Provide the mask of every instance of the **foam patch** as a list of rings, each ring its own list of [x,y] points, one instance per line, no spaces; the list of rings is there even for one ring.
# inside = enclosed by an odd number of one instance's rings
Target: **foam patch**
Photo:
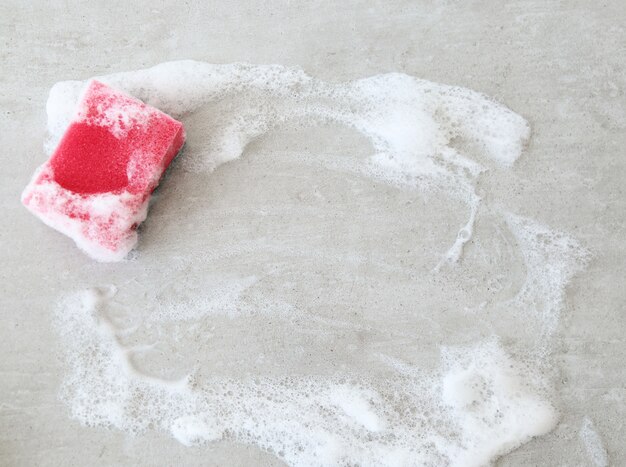
[[[266,236],[225,239],[213,232],[201,254],[160,256],[148,250],[141,253],[154,270],[135,270],[138,280],[66,293],[60,303],[56,320],[68,367],[61,394],[73,417],[86,426],[103,426],[134,434],[158,428],[188,447],[224,441],[254,445],[293,465],[485,465],[555,426],[558,419],[552,382],[551,341],[564,305],[564,288],[586,261],[587,254],[575,240],[538,222],[509,213],[503,202],[477,195],[478,179],[487,171],[509,174],[531,134],[525,119],[481,93],[394,73],[343,83],[324,83],[296,69],[279,66],[219,65],[186,61],[161,64],[150,69],[104,76],[99,79],[179,118],[188,129],[189,152],[180,168],[213,182],[212,170],[240,156],[251,141],[274,130],[299,131],[307,127],[349,128],[370,142],[370,152],[359,157],[333,157],[314,154],[297,159],[303,170],[321,167],[338,180],[336,187],[350,185],[341,196],[360,196],[358,205],[373,204],[371,219],[334,219],[340,234],[325,244],[307,232],[292,242],[279,229],[299,228],[296,219],[284,226],[295,210],[273,203],[279,225]],[[436,238],[437,250],[423,238],[396,236],[390,219],[430,208],[426,200],[436,203],[436,209],[464,212],[443,238]],[[83,82],[60,82],[52,88],[48,104],[49,146],[54,146],[71,119],[70,112]],[[307,193],[319,202],[315,209],[302,205],[297,217],[333,215],[332,193],[311,188]],[[349,248],[354,221],[363,236],[384,243],[388,258]],[[239,218],[229,204],[222,213],[210,211],[211,221]],[[433,258],[433,268],[418,267],[419,255]],[[424,238],[440,226],[434,223],[423,226]],[[387,188],[362,194],[374,184]],[[375,214],[377,209],[387,210],[381,221]]]

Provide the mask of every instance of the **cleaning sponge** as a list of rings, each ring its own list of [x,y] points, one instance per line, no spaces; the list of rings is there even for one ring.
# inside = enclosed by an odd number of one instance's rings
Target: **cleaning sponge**
[[[163,172],[184,144],[185,134],[182,124],[164,113],[102,83],[92,79],[88,84],[80,100],[74,117],[50,159],[39,168],[22,194],[22,203],[46,224],[72,238],[80,248],[98,261],[120,261],[137,243],[136,227],[146,218],[150,195],[156,187]]]

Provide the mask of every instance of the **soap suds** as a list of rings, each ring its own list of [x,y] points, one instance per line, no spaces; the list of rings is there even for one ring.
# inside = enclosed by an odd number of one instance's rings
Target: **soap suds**
[[[582,425],[579,431],[579,436],[589,459],[594,466],[601,467],[606,467],[609,465],[608,454],[603,444],[602,439],[596,430],[592,421],[587,416],[583,420]]]
[[[589,255],[568,235],[486,203],[476,193],[477,178],[487,170],[511,170],[530,136],[525,119],[480,93],[393,73],[345,83],[325,83],[299,70],[280,66],[218,65],[184,61],[97,78],[178,118],[187,126],[189,152],[179,162],[180,169],[207,176],[217,167],[240,156],[251,141],[275,129],[295,131],[310,126],[346,127],[361,133],[372,145],[367,159],[314,159],[324,166],[381,183],[396,190],[429,194],[465,205],[467,216],[439,254],[439,264],[422,277],[408,264],[397,265],[349,251],[335,258],[328,252],[252,240],[212,247],[196,258],[174,257],[167,264],[175,279],[171,284],[150,282],[145,290],[138,284],[118,284],[67,293],[58,307],[57,326],[69,368],[60,393],[75,419],[87,426],[103,426],[138,435],[148,429],[161,429],[188,447],[223,439],[257,446],[293,465],[486,465],[536,436],[549,432],[558,421],[549,360],[551,342],[563,305],[565,287]],[[472,288],[471,271],[465,274],[466,248],[478,237],[476,226],[483,214],[500,219],[499,227],[522,263],[523,276],[506,299],[481,302],[471,314],[456,301],[430,302],[433,292],[456,295],[455,277],[467,288]],[[344,280],[369,291],[366,278],[348,276],[362,264],[375,265],[381,275],[402,272],[412,280],[370,293],[374,304],[363,298],[364,315],[346,316],[312,309],[314,300],[299,303],[289,291],[298,287],[332,307],[332,295]],[[55,146],[68,123],[84,82],[70,81],[54,85],[48,103],[48,149]],[[245,274],[206,270],[206,265],[223,258],[243,258],[261,251],[281,259]],[[423,287],[424,293],[391,309],[377,308],[376,297]],[[332,264],[334,277],[320,277],[300,264]],[[448,332],[446,319],[466,324],[466,335]],[[142,295],[140,311],[127,306],[125,296]],[[285,372],[290,362],[308,361],[300,373]],[[426,323],[435,330],[431,343]],[[388,328],[379,326],[377,320],[388,320]],[[506,268],[496,281],[506,281]],[[328,348],[339,341],[345,349]]]
[[[61,231],[72,238],[78,247],[90,255],[103,261],[118,261],[124,258],[126,254],[137,242],[137,231],[132,227],[138,225],[146,219],[148,211],[148,205],[143,194],[134,194],[127,191],[120,193],[96,193],[88,197],[63,188],[52,179],[52,168],[48,165],[44,165],[35,172],[33,179],[44,177],[48,179],[46,183],[37,185],[36,188],[23,194],[22,200],[44,215],[39,216],[42,222],[57,230]],[[85,223],[84,219],[89,219],[90,223]]]
[[[471,238],[472,227],[480,199],[474,194],[473,181],[487,167],[454,149],[454,142],[459,139],[470,141],[480,147],[486,159],[502,166],[511,166],[520,155],[530,133],[529,125],[523,118],[484,95],[467,89],[433,83],[396,72],[341,84],[332,84],[313,79],[300,70],[278,66],[214,65],[191,61],[163,63],[150,69],[98,77],[100,81],[136,97],[184,122],[186,116],[201,109],[203,104],[212,103],[212,114],[208,116],[202,159],[191,161],[196,167],[211,170],[240,156],[251,140],[275,128],[339,124],[355,129],[370,140],[375,151],[357,171],[402,186],[406,185],[425,189],[433,185],[445,185],[447,192],[467,202],[470,212],[468,224],[462,226],[446,258],[454,263],[461,257],[463,245]],[[61,82],[52,87],[47,107],[49,139],[48,148],[56,146],[72,117],[77,97],[85,82]]]
[[[555,424],[556,412],[542,387],[536,384],[528,369],[511,359],[497,340],[493,339],[466,347],[444,349],[440,369],[428,371],[390,360],[389,367],[394,370],[384,381],[340,374],[324,378],[310,376],[262,377],[240,380],[209,377],[201,387],[194,372],[174,380],[144,374],[130,363],[129,353],[138,348],[122,345],[120,336],[126,328],[116,328],[105,315],[115,290],[98,288],[68,296],[58,309],[58,324],[63,342],[68,342],[67,354],[70,371],[64,382],[62,396],[70,405],[74,417],[87,426],[106,426],[137,434],[151,426],[164,428],[185,445],[224,439],[253,444],[272,451],[291,465],[324,465],[342,463],[369,465],[389,464],[394,459],[398,465],[445,463],[453,465],[482,465],[534,437],[548,432]]]
[[[527,270],[526,281],[513,299],[505,304],[523,315],[531,313],[536,314],[532,320],[540,322],[542,326],[537,335],[536,348],[546,350],[550,342],[549,338],[557,328],[565,294],[564,286],[571,280],[575,273],[581,271],[589,260],[591,254],[576,241],[565,233],[553,230],[535,221],[508,213],[504,216],[508,227],[518,242],[522,253]]]

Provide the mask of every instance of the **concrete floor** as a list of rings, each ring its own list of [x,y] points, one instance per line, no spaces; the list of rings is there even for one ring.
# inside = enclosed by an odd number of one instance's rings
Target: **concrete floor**
[[[563,416],[554,432],[526,444],[497,462],[501,465],[594,465],[578,435],[585,417],[589,417],[601,438],[613,465],[625,464],[626,341],[625,245],[626,196],[622,182],[626,173],[626,10],[623,1],[492,1],[452,2],[425,1],[264,2],[177,2],[167,6],[146,2],[75,2],[25,2],[9,0],[0,4],[0,139],[3,150],[3,169],[0,200],[6,221],[0,228],[1,259],[0,344],[0,464],[5,465],[244,465],[278,462],[254,448],[220,443],[203,448],[189,449],[154,431],[133,439],[116,431],[84,428],[68,417],[66,407],[56,398],[63,368],[49,305],[72,284],[68,278],[80,273],[86,283],[97,283],[114,274],[112,269],[98,272],[60,236],[53,236],[19,205],[19,195],[37,165],[41,164],[47,92],[54,82],[150,66],[168,60],[190,58],[219,64],[240,61],[300,66],[311,75],[336,82],[391,71],[400,71],[430,80],[469,87],[496,98],[528,119],[534,129],[529,149],[516,166],[517,192],[508,201],[512,210],[570,233],[595,253],[592,263],[568,288],[565,311],[558,333],[555,357],[562,375],[558,404]],[[224,169],[225,184],[254,174],[242,158]],[[272,151],[278,143],[266,142],[249,151]],[[144,232],[147,243],[153,236],[148,225]],[[293,148],[302,147],[303,141],[294,141]]]

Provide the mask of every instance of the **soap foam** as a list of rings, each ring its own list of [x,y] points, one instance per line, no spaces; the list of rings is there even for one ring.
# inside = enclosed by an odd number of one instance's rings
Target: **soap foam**
[[[137,242],[138,234],[131,226],[138,225],[146,219],[148,211],[148,205],[143,194],[134,194],[127,191],[120,193],[95,193],[87,197],[64,188],[53,180],[52,168],[45,164],[34,173],[33,180],[43,177],[47,178],[46,183],[39,184],[32,190],[24,192],[23,198],[40,213],[46,214],[40,216],[41,221],[52,228],[63,232],[73,239],[78,247],[89,255],[102,261],[118,261],[123,259],[127,253]],[[85,224],[84,217],[88,213],[91,222]],[[67,211],[76,213],[75,217],[68,216]]]
[[[529,125],[523,118],[484,95],[467,89],[434,83],[397,73],[376,76],[349,83],[332,84],[313,79],[300,70],[280,66],[214,65],[191,61],[168,62],[145,70],[115,74],[96,78],[104,83],[121,90],[181,120],[208,103],[212,105],[202,159],[190,162],[196,167],[211,170],[240,156],[250,141],[272,129],[329,124],[341,124],[357,130],[371,141],[374,151],[365,164],[355,169],[359,172],[398,185],[425,188],[444,185],[447,192],[467,203],[470,210],[469,220],[461,229],[445,259],[453,262],[459,261],[465,243],[471,239],[472,227],[480,201],[473,188],[476,176],[486,169],[489,161],[505,167],[511,166],[520,155],[530,133]],[[71,81],[56,84],[51,90],[47,106],[49,139],[48,148],[56,146],[69,122],[84,82]],[[470,141],[481,148],[486,160],[481,163],[455,149],[456,140]]]
[[[62,398],[70,403],[73,417],[88,426],[105,426],[139,434],[152,425],[167,430],[180,442],[188,446],[224,439],[257,445],[274,453],[292,465],[323,465],[349,463],[364,465],[448,464],[455,465],[482,465],[534,437],[549,432],[556,422],[556,411],[526,368],[511,359],[496,338],[470,346],[444,349],[441,367],[431,372],[381,356],[393,371],[385,382],[356,376],[338,375],[328,378],[310,376],[262,377],[240,380],[211,377],[200,387],[193,372],[175,380],[146,375],[134,368],[130,356],[142,348],[121,344],[127,328],[114,326],[107,316],[107,308],[115,295],[114,288],[97,288],[67,296],[57,314],[62,341],[68,346],[69,372],[63,386]]]
[[[526,280],[512,301],[505,302],[504,306],[513,308],[526,317],[531,313],[535,315],[530,321],[541,323],[542,327],[537,330],[535,348],[547,350],[549,338],[556,330],[564,300],[564,284],[568,284],[576,272],[582,271],[592,255],[575,240],[563,232],[556,231],[538,222],[509,213],[505,213],[504,217],[508,227],[520,245],[527,271]]]
[[[484,205],[475,189],[478,176],[489,169],[510,168],[520,155],[530,134],[524,119],[481,93],[392,73],[335,85],[312,78],[300,70],[281,66],[217,65],[186,61],[161,64],[150,69],[98,77],[101,81],[141,99],[186,123],[190,152],[179,162],[182,169],[208,174],[221,164],[239,157],[252,140],[276,128],[296,130],[309,126],[346,126],[364,135],[372,145],[372,155],[361,161],[322,161],[327,165],[404,190],[441,193],[466,205],[469,213],[433,274],[435,278],[462,265],[464,247],[473,237],[478,213],[483,210],[500,217],[524,264],[526,280],[512,297],[476,313],[496,314],[502,323],[502,337],[485,335],[458,345],[442,345],[439,363],[424,366],[375,351],[369,357],[370,366],[384,369],[380,375],[345,367],[313,374],[256,374],[235,378],[205,370],[196,360],[181,355],[174,371],[147,370],[141,357],[155,351],[157,343],[140,344],[142,333],[171,336],[173,342],[197,342],[218,332],[208,324],[227,318],[231,326],[252,327],[260,315],[284,324],[298,322],[369,333],[367,326],[337,317],[315,316],[278,294],[268,295],[259,292],[260,275],[205,277],[202,285],[189,288],[187,282],[144,300],[151,311],[142,319],[121,319],[116,315],[117,297],[130,286],[94,288],[65,295],[58,308],[57,325],[69,368],[61,393],[74,418],[87,426],[103,426],[137,434],[152,428],[164,430],[187,447],[223,439],[252,445],[273,453],[291,465],[483,465],[554,428],[558,418],[546,359],[563,304],[564,287],[585,262],[586,252],[569,236],[501,209]],[[48,99],[48,148],[53,147],[63,133],[84,83],[73,81],[55,84]],[[173,258],[169,266],[185,275],[187,259]],[[419,337],[419,331],[409,329],[400,337],[409,344]],[[236,244],[232,254],[255,251],[256,245]],[[208,262],[222,253],[207,251],[200,260]],[[202,119],[202,133],[192,131],[195,119]],[[525,338],[524,325],[536,339]],[[289,251],[291,259],[305,253]]]
[[[579,431],[579,437],[586,451],[588,457],[592,464],[597,467],[605,467],[609,465],[608,454],[605,447],[604,447],[602,439],[596,430],[592,421],[588,417],[584,417],[583,422]]]

